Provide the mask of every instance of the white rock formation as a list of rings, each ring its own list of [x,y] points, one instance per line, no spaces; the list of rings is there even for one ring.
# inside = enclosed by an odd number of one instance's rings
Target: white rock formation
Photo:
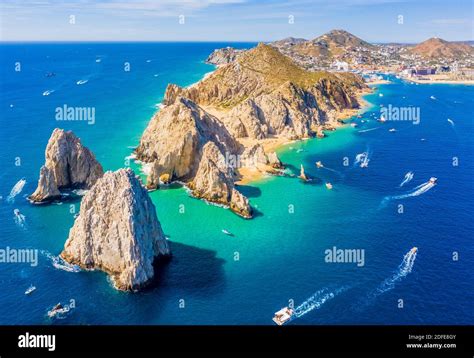
[[[71,189],[75,188],[88,189],[103,175],[103,168],[89,149],[83,146],[79,138],[75,136],[72,131],[65,131],[61,129],[55,129],[52,134],[48,142],[45,153],[45,163],[40,172],[40,176],[37,189],[29,198],[32,202],[45,202],[53,200],[61,196],[60,189]]]
[[[111,277],[116,288],[122,290],[137,290],[150,283],[154,276],[154,270],[153,263],[157,257],[170,255],[170,249],[157,217],[155,208],[146,190],[131,169],[121,169],[114,172],[106,172],[84,196],[81,203],[80,213],[71,229],[63,250],[60,256],[66,261],[86,269],[97,269],[107,272]]]

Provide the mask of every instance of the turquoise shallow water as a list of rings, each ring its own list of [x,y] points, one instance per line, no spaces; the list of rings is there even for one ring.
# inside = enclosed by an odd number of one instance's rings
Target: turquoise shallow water
[[[189,197],[185,190],[176,186],[150,193],[174,254],[172,261],[158,272],[159,282],[156,287],[137,294],[118,292],[112,288],[105,275],[99,272],[72,273],[54,268],[47,254],[41,254],[37,268],[22,264],[0,264],[0,282],[4,288],[0,301],[0,323],[79,324],[271,324],[272,313],[294,300],[296,307],[313,296],[309,311],[290,324],[415,324],[470,323],[474,321],[472,218],[473,200],[473,87],[438,85],[412,85],[394,79],[394,84],[381,86],[375,94],[366,98],[374,105],[358,120],[359,128],[347,126],[328,134],[328,138],[289,143],[278,151],[289,172],[297,172],[301,163],[314,181],[305,184],[294,178],[269,177],[239,188],[249,197],[258,214],[253,220],[241,219],[229,211]],[[73,130],[96,155],[106,169],[116,169],[123,166],[162,97],[167,82],[189,85],[211,70],[203,61],[214,48],[229,45],[212,43],[181,43],[129,44],[2,45],[1,143],[0,206],[0,247],[35,248],[56,256],[61,250],[73,221],[70,204],[77,210],[79,202],[37,207],[29,204],[23,196],[34,191],[39,168],[44,160],[44,149],[53,127],[59,126]],[[422,120],[419,125],[403,122],[377,123],[380,105],[419,106]],[[54,121],[54,107],[66,104],[96,107],[96,124]],[[365,249],[365,265],[325,263],[325,250],[333,248]],[[432,177],[438,177],[439,184],[422,195],[380,205],[384,197],[404,194]],[[77,307],[63,319],[53,321],[46,317],[47,310],[58,301],[66,302],[73,298]],[[404,256],[414,245],[419,248],[411,273],[403,276],[398,268]],[[28,182],[11,204],[5,200],[11,189],[22,177]],[[370,152],[369,168],[353,166],[355,154]],[[13,208],[18,208],[26,217],[24,229],[15,225]],[[407,171],[414,171],[414,179],[402,189],[399,185]],[[38,289],[28,298],[22,293],[32,282]],[[22,72],[16,73],[12,69],[16,61],[22,62]],[[319,160],[332,170],[317,169],[314,163]],[[327,180],[335,186],[331,192],[323,186]],[[459,157],[459,167],[451,166],[453,156]],[[396,213],[398,203],[404,204],[404,214]],[[131,64],[131,72],[123,71],[124,61]],[[54,70],[56,77],[46,78],[44,73]],[[74,83],[81,79],[89,79],[86,84],[79,86]],[[452,261],[453,250],[459,253],[459,261]],[[223,235],[221,229],[232,231],[234,237]],[[43,91],[56,89],[50,96],[42,96]],[[404,299],[404,308],[398,308],[398,299]],[[16,157],[21,158],[21,166],[14,166]],[[447,118],[454,120],[454,128],[447,122]],[[253,44],[237,44],[248,48]]]

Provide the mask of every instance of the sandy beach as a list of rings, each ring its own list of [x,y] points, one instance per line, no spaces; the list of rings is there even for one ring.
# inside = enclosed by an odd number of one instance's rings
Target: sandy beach
[[[276,137],[272,137],[261,140],[245,138],[239,138],[239,142],[246,148],[259,143],[264,147],[265,153],[269,153],[275,151],[284,145],[298,141],[304,141],[312,138],[306,138],[294,140],[289,140],[288,138]],[[275,170],[270,166],[261,165],[256,168],[243,167],[238,169],[239,175],[241,176],[240,180],[235,183],[238,185],[245,185],[263,178],[264,177],[269,175],[268,171]],[[326,127],[338,128],[344,125],[338,121],[347,119],[357,115],[362,110],[371,104],[363,98],[366,95],[372,93],[371,89],[357,93],[356,97],[360,105],[360,107],[356,109],[346,109],[337,114],[337,120],[327,124]]]

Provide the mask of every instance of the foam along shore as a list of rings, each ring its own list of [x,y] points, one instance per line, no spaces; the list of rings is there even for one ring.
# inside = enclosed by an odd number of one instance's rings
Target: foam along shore
[[[370,90],[360,76],[350,73],[310,72],[297,65],[290,59],[271,46],[261,44],[239,55],[235,61],[222,65],[199,82],[185,88],[172,84],[167,87],[162,108],[154,115],[142,136],[136,151],[137,159],[144,163],[154,163],[147,179],[147,187],[155,190],[159,185],[159,178],[164,174],[168,175],[171,181],[182,181],[189,187],[194,196],[233,208],[233,197],[238,198],[237,202],[244,206],[234,212],[245,217],[249,216],[246,197],[234,195],[234,183],[250,182],[269,172],[274,173],[281,163],[273,150],[290,141],[324,136],[324,130],[332,130],[341,125],[341,120],[355,115],[360,109],[360,97]],[[229,157],[243,158],[242,165],[233,166],[226,163]]]
[[[428,75],[430,76],[416,77],[402,77],[403,79],[414,83],[423,84],[448,84],[469,85],[474,85],[474,80],[462,79],[453,79],[448,76],[444,75]]]

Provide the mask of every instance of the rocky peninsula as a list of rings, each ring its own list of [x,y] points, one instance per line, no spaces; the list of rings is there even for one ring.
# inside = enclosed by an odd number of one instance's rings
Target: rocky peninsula
[[[164,107],[154,115],[143,135],[136,150],[137,159],[151,167],[146,186],[153,189],[157,187],[159,177],[165,175],[172,180],[182,181],[190,188],[192,195],[230,207],[236,213],[247,218],[251,217],[251,209],[247,199],[236,188],[234,183],[256,173],[274,172],[282,168],[282,164],[273,149],[280,144],[290,141],[324,135],[322,130],[338,126],[341,113],[359,108],[358,94],[368,89],[361,77],[350,73],[308,72],[271,46],[260,43],[256,48],[231,55],[228,48],[218,56],[215,51],[211,58],[224,56],[227,60],[206,78],[191,87],[183,88],[173,84],[168,85],[163,102]]]
[[[37,189],[28,199],[34,203],[42,203],[51,201],[60,198],[62,189],[90,189],[103,174],[103,168],[89,149],[83,146],[79,138],[71,131],[66,131],[56,128],[53,132],[48,142],[45,153],[45,164],[41,167]]]
[[[114,172],[106,172],[84,196],[81,203],[80,213],[71,229],[63,250],[60,256],[66,261],[89,270],[101,270],[109,274],[116,288],[120,290],[137,290],[152,282],[154,275],[154,264],[156,260],[170,255],[170,249],[157,217],[155,208],[149,196],[147,191],[131,169],[120,169]]]

